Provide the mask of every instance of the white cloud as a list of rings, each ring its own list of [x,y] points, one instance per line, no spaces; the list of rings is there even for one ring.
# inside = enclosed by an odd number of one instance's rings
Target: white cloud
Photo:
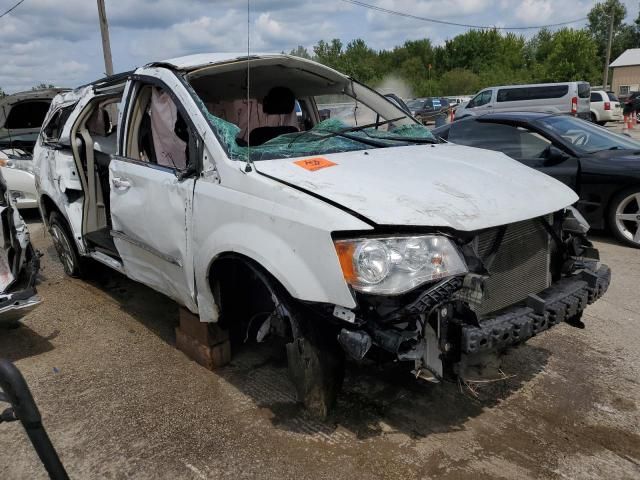
[[[40,82],[52,83],[62,86],[75,86],[101,77],[104,70],[96,6],[94,0],[28,0],[0,21],[0,86],[7,91],[25,90]],[[244,50],[246,43],[246,3],[234,0],[107,0],[106,8],[109,21],[115,69],[121,71],[152,61],[195,52]],[[288,51],[300,44],[309,48],[322,39],[341,38],[345,44],[361,36],[373,49],[390,48],[410,39],[430,38],[435,45],[462,32],[464,28],[439,25],[368,10],[339,0],[252,0],[252,48],[256,51]],[[528,25],[569,20],[585,15],[597,0],[574,0],[570,4],[556,0],[366,0],[371,4],[420,16],[464,23],[484,25]],[[625,0],[631,20],[638,14],[637,1]]]

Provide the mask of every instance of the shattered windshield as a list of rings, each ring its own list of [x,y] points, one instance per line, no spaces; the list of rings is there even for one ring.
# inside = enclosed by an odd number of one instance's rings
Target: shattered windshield
[[[226,150],[231,159],[245,161],[249,158],[254,161],[291,158],[379,148],[385,148],[420,143],[434,143],[438,142],[428,129],[414,120],[391,102],[366,87],[359,85],[348,85],[351,94],[346,94],[344,85],[331,86],[337,92],[331,93],[325,85],[318,88],[317,94],[307,86],[299,86],[292,82],[288,85],[264,86],[254,83],[256,91],[265,93],[252,98],[224,97],[207,94],[207,87],[213,83],[211,77],[200,80],[202,94],[196,90],[201,108],[215,134]],[[367,97],[366,104],[361,97]]]
[[[238,145],[237,139],[241,130],[238,126],[226,121],[207,112],[207,117],[214,131],[226,146],[231,159],[246,161],[250,153],[251,161],[291,158],[313,155],[326,154],[396,146],[414,142],[421,142],[435,143],[436,141],[430,131],[423,126],[418,124],[401,126],[385,131],[376,130],[373,126],[363,130],[340,133],[351,126],[339,119],[328,119],[321,122],[308,131],[280,135],[260,145],[251,147]]]

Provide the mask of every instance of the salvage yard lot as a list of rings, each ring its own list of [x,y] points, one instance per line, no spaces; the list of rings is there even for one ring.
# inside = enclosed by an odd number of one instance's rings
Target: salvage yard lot
[[[0,332],[0,350],[18,365],[29,382],[52,439],[71,478],[298,478],[467,478],[473,474],[498,478],[604,478],[627,479],[640,478],[640,252],[620,246],[605,236],[595,239],[603,260],[613,268],[613,282],[604,298],[586,310],[584,331],[563,324],[535,338],[509,355],[503,367],[508,380],[471,389],[451,383],[433,386],[373,365],[350,365],[336,411],[327,422],[317,422],[296,405],[283,358],[266,349],[238,354],[230,365],[212,374],[174,349],[178,305],[151,290],[98,266],[90,282],[67,278],[35,213],[27,217],[35,246],[44,253],[39,292],[45,301],[15,330]],[[15,423],[0,427],[0,479],[45,478],[44,471],[19,424]]]

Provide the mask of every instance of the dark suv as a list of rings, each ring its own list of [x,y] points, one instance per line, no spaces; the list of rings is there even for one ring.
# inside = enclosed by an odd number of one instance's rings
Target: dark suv
[[[416,99],[406,102],[413,116],[422,123],[425,124],[436,121],[436,117],[440,114],[446,113],[450,107],[450,102],[445,98],[432,97],[428,98]]]

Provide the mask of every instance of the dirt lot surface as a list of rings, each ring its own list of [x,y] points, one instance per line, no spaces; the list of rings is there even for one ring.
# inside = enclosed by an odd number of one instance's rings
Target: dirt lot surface
[[[35,216],[30,216],[31,237],[44,255],[40,292],[45,302],[16,330],[0,331],[0,354],[14,360],[28,379],[51,437],[72,478],[200,479],[243,478],[347,479],[370,478],[515,478],[640,479],[640,251],[625,248],[602,236],[596,242],[615,275],[606,297],[587,309],[584,331],[562,324],[509,354],[503,367],[510,379],[471,390],[452,383],[437,385],[418,383],[406,375],[372,366],[350,366],[336,412],[326,423],[315,421],[295,404],[283,357],[265,349],[239,352],[228,367],[212,373],[192,362],[174,348],[178,306],[165,297],[102,268],[87,282],[66,278],[49,240]],[[0,479],[45,479],[44,471],[19,424],[0,424]]]

